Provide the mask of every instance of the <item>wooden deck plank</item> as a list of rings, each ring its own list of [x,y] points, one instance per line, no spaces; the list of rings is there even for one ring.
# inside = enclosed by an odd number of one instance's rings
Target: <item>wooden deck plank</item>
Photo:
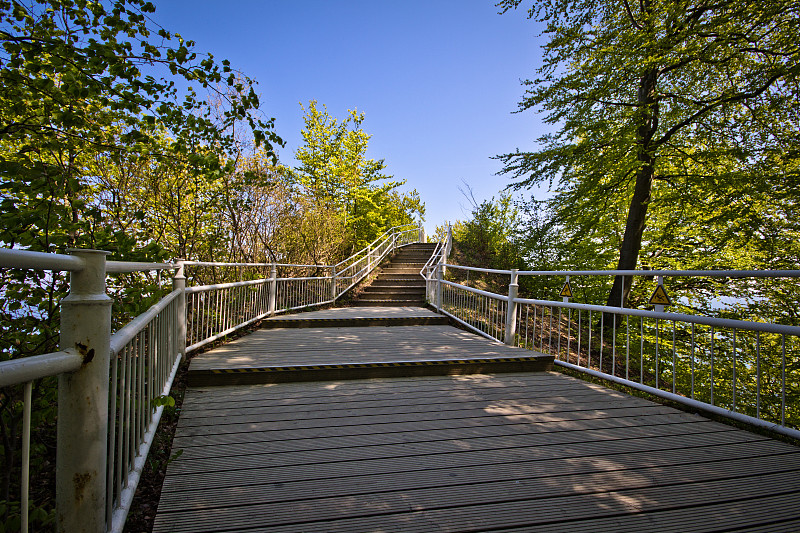
[[[327,498],[402,491],[410,493],[427,489],[430,494],[443,487],[470,487],[490,493],[499,487],[505,492],[527,487],[517,487],[520,483],[529,485],[552,478],[573,491],[601,491],[636,486],[650,486],[717,478],[738,477],[775,472],[797,471],[797,459],[790,454],[774,455],[763,465],[752,459],[765,456],[746,450],[744,445],[735,445],[728,448],[721,447],[722,453],[711,462],[707,456],[690,454],[674,450],[654,456],[643,452],[602,459],[587,457],[578,461],[561,458],[555,458],[547,462],[532,460],[496,465],[483,465],[470,468],[456,468],[445,471],[424,471],[412,476],[396,476],[380,474],[327,479],[325,483],[313,480],[219,487],[202,490],[167,492],[160,507],[161,511],[237,506],[244,500],[249,503],[288,502],[317,498]],[[502,489],[502,484],[511,485]]]
[[[798,502],[796,498],[781,495],[733,502],[715,503],[711,505],[635,514],[627,514],[613,517],[565,522],[559,522],[554,529],[554,524],[538,525],[529,525],[518,528],[500,529],[495,533],[551,533],[555,528],[561,533],[580,533],[590,531],[612,531],[622,533],[640,533],[644,531],[691,531],[696,533],[707,532],[734,531],[738,532],[795,533],[800,530],[800,519],[796,519]]]
[[[687,468],[661,483],[646,475],[601,476],[591,485],[584,485],[583,479],[533,479],[529,483],[503,482],[487,491],[487,487],[463,486],[448,491],[430,490],[409,494],[399,493],[250,505],[246,514],[239,507],[204,509],[202,525],[198,524],[193,513],[165,513],[159,516],[170,531],[217,531],[238,526],[269,528],[281,531],[280,525],[306,529],[316,522],[327,531],[339,531],[343,524],[351,531],[373,531],[355,524],[370,524],[383,530],[412,513],[420,515],[439,532],[485,531],[508,526],[525,526],[548,523],[553,527],[568,516],[571,521],[624,514],[636,514],[734,501],[745,501],[774,495],[773,485],[781,486],[785,495],[800,503],[800,476],[796,470],[732,477],[710,471],[701,471],[721,479],[697,478]],[[607,483],[611,490],[597,491]]]
[[[474,446],[480,445],[476,439],[484,439],[490,437],[507,437],[522,434],[562,431],[581,431],[595,429],[644,425],[682,424],[692,420],[693,415],[682,413],[666,413],[656,412],[647,416],[658,416],[657,422],[649,422],[639,414],[599,419],[588,418],[571,421],[559,421],[541,422],[534,425],[527,423],[484,426],[459,427],[451,429],[434,429],[387,433],[381,432],[373,435],[339,436],[321,437],[317,435],[302,437],[293,433],[289,438],[280,440],[258,441],[251,443],[218,443],[212,446],[197,445],[182,447],[192,442],[185,440],[176,443],[176,448],[183,450],[182,463],[195,458],[199,459],[265,453],[279,453],[284,450],[293,451],[320,449],[324,450],[345,448],[350,449],[363,446],[421,443],[446,447],[456,439],[460,442],[468,441]]]
[[[796,524],[800,493],[800,448],[553,372],[534,373],[421,377],[193,388],[188,391],[173,446],[185,452],[169,465],[154,532],[250,531],[532,531],[636,530],[693,531],[774,526],[778,532]],[[443,326],[274,329],[252,341],[222,346],[202,365],[257,365],[340,360],[369,361],[380,355],[390,361],[408,345],[413,357],[472,358],[513,349]]]
[[[190,371],[232,368],[255,368],[263,366],[286,366],[358,363],[402,360],[407,361],[424,360],[433,357],[449,359],[530,356],[533,352],[519,348],[514,348],[447,326],[398,326],[394,327],[367,327],[258,330],[247,336],[233,341],[196,357],[191,362]]]
[[[249,453],[244,453],[241,447],[221,446],[217,449],[206,447],[199,451],[196,447],[185,450],[181,461],[174,469],[173,474],[181,474],[193,471],[203,472],[228,471],[234,468],[256,468],[269,463],[274,464],[280,460],[299,461],[311,464],[340,460],[362,460],[386,457],[395,458],[471,450],[512,448],[528,442],[534,431],[527,424],[527,432],[514,434],[508,431],[502,432],[496,431],[490,436],[483,432],[477,436],[459,429],[436,435],[442,437],[450,436],[450,439],[420,440],[420,435],[410,434],[398,442],[387,443],[382,439],[376,443],[367,445],[361,444],[364,440],[363,436],[358,439],[350,439],[351,446],[342,446],[341,439],[334,443],[332,438],[326,438],[321,452],[313,449],[306,454],[301,452],[303,443],[293,439],[290,443],[283,441],[279,445],[273,441],[259,450],[251,447]],[[599,429],[619,429],[639,426],[641,420],[638,416],[608,420],[591,420],[545,427],[535,426],[535,433],[592,431]],[[686,418],[669,419],[665,424],[676,425],[686,423]],[[221,456],[235,455],[231,460],[221,460]],[[287,452],[288,457],[281,457],[281,449]]]
[[[590,453],[591,446],[598,447],[605,446],[606,442],[619,440],[634,441],[646,448],[658,447],[657,441],[666,437],[681,437],[672,441],[673,450],[703,443],[707,446],[719,442],[717,433],[696,435],[668,425],[659,431],[637,431],[628,429],[612,431],[603,430],[587,431],[585,435],[566,433],[496,438],[494,448],[471,450],[465,442],[464,450],[437,454],[368,459],[347,461],[344,453],[344,461],[325,463],[313,463],[314,453],[304,452],[299,452],[294,464],[280,465],[284,457],[268,456],[260,466],[242,469],[231,469],[221,472],[200,472],[171,476],[164,483],[165,490],[179,490],[218,486],[233,486],[238,484],[261,483],[279,480],[288,481],[294,479],[327,479],[350,475],[355,469],[360,475],[386,473],[401,475],[419,471],[487,465],[495,465],[523,461],[533,456],[538,456],[542,449],[558,447],[568,444],[586,444],[581,452]],[[305,459],[300,455],[308,453],[310,458]]]

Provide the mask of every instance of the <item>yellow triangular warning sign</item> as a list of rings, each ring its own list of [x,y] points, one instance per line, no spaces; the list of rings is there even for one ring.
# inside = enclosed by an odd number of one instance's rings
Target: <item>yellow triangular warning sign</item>
[[[567,281],[564,285],[560,293],[560,296],[569,298],[573,297],[573,295],[570,283]]]
[[[671,305],[671,301],[663,286],[664,285],[658,285],[656,288],[649,301],[650,304],[655,305]]]

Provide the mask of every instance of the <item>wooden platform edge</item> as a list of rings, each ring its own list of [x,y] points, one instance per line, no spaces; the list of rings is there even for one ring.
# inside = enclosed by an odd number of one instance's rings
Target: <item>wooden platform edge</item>
[[[552,371],[554,357],[545,355],[527,357],[455,360],[407,361],[277,367],[224,369],[189,371],[189,387],[286,383],[290,382],[333,381],[380,378],[436,376],[479,374],[534,372]]]
[[[449,325],[449,319],[444,316],[433,316],[427,317],[421,316],[419,317],[369,317],[347,318],[281,319],[274,319],[264,320],[260,325],[260,329],[291,328],[347,327],[393,326],[439,325]]]

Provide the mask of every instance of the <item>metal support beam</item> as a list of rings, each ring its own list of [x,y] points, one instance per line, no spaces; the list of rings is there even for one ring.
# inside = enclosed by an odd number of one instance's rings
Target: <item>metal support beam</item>
[[[518,278],[517,269],[512,269],[508,293],[505,335],[504,342],[508,345],[515,345],[516,323],[517,307],[517,303],[515,300],[518,294]]]
[[[276,310],[277,279],[277,266],[274,264],[272,264],[270,270],[269,292],[268,299],[268,310],[269,316],[274,315]]]
[[[331,282],[331,300],[335,302],[335,301],[338,296],[337,292],[336,269],[335,265],[330,267],[331,272],[330,276]]]
[[[444,268],[442,264],[438,264],[436,270],[436,292],[435,305],[437,309],[441,309],[442,305],[442,290],[443,268]]]
[[[111,315],[112,300],[105,293],[105,265],[107,252],[94,250],[70,250],[71,254],[84,261],[84,269],[70,273],[70,294],[61,301],[61,350],[78,350],[84,359],[79,371],[59,375],[57,438],[56,494],[56,528],[58,532],[68,533],[85,532],[100,533],[106,531],[106,482],[109,403],[109,378]]]
[[[177,262],[178,269],[173,279],[173,290],[180,290],[180,294],[176,300],[177,312],[176,351],[180,353],[183,359],[186,354],[187,327],[186,316],[186,280],[183,262]]]

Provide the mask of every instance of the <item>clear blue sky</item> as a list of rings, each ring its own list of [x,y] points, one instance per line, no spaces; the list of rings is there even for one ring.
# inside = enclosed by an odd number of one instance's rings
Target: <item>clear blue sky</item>
[[[196,49],[230,61],[233,67],[256,79],[264,113],[276,119],[276,132],[288,143],[279,153],[282,163],[295,166],[293,155],[301,142],[302,114],[301,104],[313,99],[326,106],[331,115],[343,118],[349,108],[365,113],[364,131],[371,135],[368,157],[385,160],[388,174],[407,181],[406,189],[416,188],[427,206],[426,225],[429,231],[446,220],[465,219],[468,203],[457,189],[465,180],[479,201],[494,196],[509,183],[508,177],[494,175],[502,168],[499,161],[491,159],[495,154],[532,148],[534,141],[544,130],[539,115],[531,112],[513,114],[524,92],[520,80],[534,77],[540,63],[539,30],[522,9],[499,16],[492,0],[228,0],[155,0],[156,12],[151,18],[164,27],[196,42]]]

